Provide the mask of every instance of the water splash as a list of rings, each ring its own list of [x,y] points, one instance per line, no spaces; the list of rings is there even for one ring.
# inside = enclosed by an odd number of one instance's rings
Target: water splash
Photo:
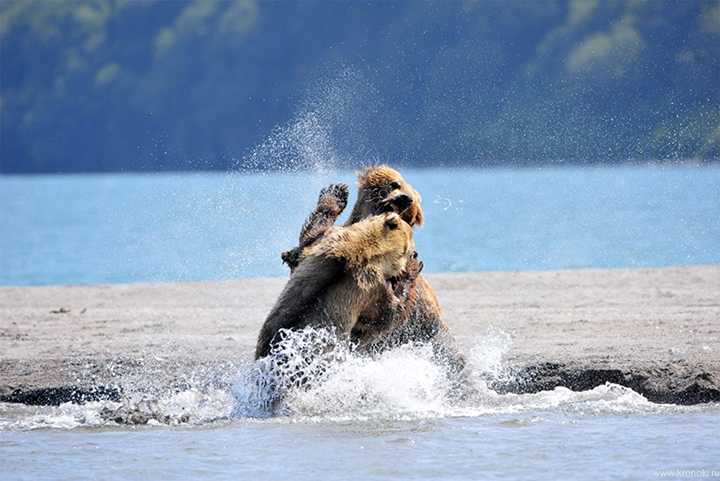
[[[233,415],[239,417],[262,417],[279,414],[304,417],[351,417],[392,413],[426,411],[441,406],[450,384],[443,369],[433,362],[432,346],[421,344],[407,344],[374,357],[359,354],[350,346],[337,340],[330,331],[307,328],[297,332],[286,332],[284,338],[273,350],[271,355],[251,365],[242,373],[234,389],[236,404]]]
[[[224,267],[226,277],[248,277],[249,273],[264,272],[268,275],[287,275],[287,270],[278,262],[276,271],[267,272],[267,258],[277,259],[280,253],[294,246],[303,221],[315,206],[320,189],[335,181],[353,182],[351,172],[372,159],[371,141],[373,129],[378,128],[378,120],[382,115],[380,96],[372,84],[360,70],[343,66],[322,70],[309,87],[294,116],[286,123],[275,127],[264,141],[236,162],[235,171],[228,175],[226,185],[218,195],[218,205],[222,207],[227,225],[247,226],[264,225],[263,236],[240,230],[237,246],[228,254]],[[272,205],[268,205],[267,198],[272,199]],[[268,216],[269,210],[275,214]]]
[[[233,391],[236,403],[233,413],[234,417],[268,417],[281,413],[290,413],[292,409],[288,402],[297,393],[323,384],[335,369],[349,358],[350,352],[348,346],[338,341],[334,332],[327,329],[314,329],[309,327],[298,331],[280,330],[278,334],[282,338],[272,347],[270,355],[251,364],[242,370]]]
[[[308,89],[306,95],[292,119],[287,123],[274,129],[267,139],[239,161],[237,167],[241,171],[270,170],[284,172],[308,171],[321,174],[344,168],[355,167],[369,155],[372,132],[376,128],[383,111],[379,93],[360,70],[342,65],[324,69]]]
[[[477,335],[473,346],[468,353],[468,372],[474,384],[486,386],[495,382],[510,382],[516,375],[515,370],[509,365],[503,362],[506,355],[512,346],[512,339],[510,335],[501,330],[489,326],[484,335]]]
[[[489,328],[486,335],[479,337],[468,355],[468,365],[462,381],[465,385],[464,396],[458,397],[453,393],[458,381],[445,369],[434,362],[432,346],[421,343],[409,343],[371,358],[333,340],[327,331],[305,330],[288,334],[271,355],[243,368],[233,392],[235,403],[232,416],[238,418],[279,416],[286,419],[334,420],[397,419],[434,417],[479,416],[535,410],[570,411],[582,413],[657,411],[666,407],[651,403],[631,389],[609,383],[586,392],[574,392],[565,388],[533,394],[498,394],[489,387],[496,382],[508,382],[515,376],[514,369],[503,360],[512,343],[510,336],[502,331]],[[274,359],[283,359],[279,368],[274,363]]]
[[[231,395],[226,391],[210,391],[205,393],[191,389],[174,394],[157,397],[134,393],[119,402],[107,401],[96,401],[80,405],[67,402],[56,407],[45,406],[41,407],[18,405],[4,405],[0,411],[3,415],[0,421],[0,431],[19,431],[39,429],[70,429],[82,427],[104,427],[130,425],[143,425],[152,426],[190,424],[203,424],[228,417],[232,404]]]

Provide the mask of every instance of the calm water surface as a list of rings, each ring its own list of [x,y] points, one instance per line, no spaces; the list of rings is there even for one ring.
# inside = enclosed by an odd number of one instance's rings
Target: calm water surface
[[[287,275],[279,253],[295,245],[303,220],[314,206],[320,188],[334,181],[355,182],[352,172],[238,174],[200,173],[132,175],[124,174],[0,177],[0,285],[181,281]],[[427,272],[499,270],[532,270],[597,267],[658,267],[675,265],[720,263],[720,167],[644,167],[624,166],[609,168],[557,168],[537,170],[402,170],[403,175],[422,195],[427,224],[414,235]]]
[[[260,421],[256,422],[226,421],[198,427],[114,429],[48,430],[19,433],[3,433],[0,442],[4,480],[62,479],[339,479],[356,480],[379,479],[654,479],[654,471],[719,470],[717,432],[720,425],[717,413],[691,412],[668,414],[567,414],[543,411],[530,413],[432,419],[329,422],[325,421]]]

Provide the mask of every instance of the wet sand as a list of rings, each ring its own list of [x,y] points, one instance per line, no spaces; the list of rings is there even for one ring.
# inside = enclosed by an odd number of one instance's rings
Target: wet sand
[[[720,401],[720,266],[693,266],[656,269],[596,269],[534,272],[488,272],[426,275],[438,294],[446,320],[463,349],[472,348],[491,327],[509,334],[513,342],[503,365],[514,375],[495,383],[495,389],[504,392],[533,392],[563,386],[582,391],[610,381],[630,387],[653,401],[686,404]],[[242,365],[251,359],[258,330],[286,281],[282,278],[194,283],[26,287],[0,287],[0,401],[46,404],[103,398],[118,399],[122,392],[210,387],[229,388]]]

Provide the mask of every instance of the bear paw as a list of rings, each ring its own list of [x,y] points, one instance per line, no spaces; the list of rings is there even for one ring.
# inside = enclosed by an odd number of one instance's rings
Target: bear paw
[[[318,208],[324,211],[333,213],[339,215],[344,210],[347,205],[349,194],[349,185],[342,183],[338,183],[329,185],[321,190],[318,201]]]
[[[397,277],[392,279],[391,283],[395,297],[402,303],[408,300],[412,291],[415,286],[417,279],[421,272],[424,266],[423,262],[419,261],[417,252],[415,251],[412,255],[408,256],[404,273]]]

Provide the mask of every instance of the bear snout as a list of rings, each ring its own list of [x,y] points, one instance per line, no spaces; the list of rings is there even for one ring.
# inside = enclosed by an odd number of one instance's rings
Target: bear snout
[[[391,212],[399,214],[402,214],[413,204],[414,200],[412,196],[408,194],[403,193],[396,196],[387,198],[383,200],[375,211],[375,215]]]
[[[397,208],[399,212],[403,212],[406,209],[412,204],[414,200],[412,196],[404,193],[399,195],[392,199],[391,198],[391,203],[393,203]]]

